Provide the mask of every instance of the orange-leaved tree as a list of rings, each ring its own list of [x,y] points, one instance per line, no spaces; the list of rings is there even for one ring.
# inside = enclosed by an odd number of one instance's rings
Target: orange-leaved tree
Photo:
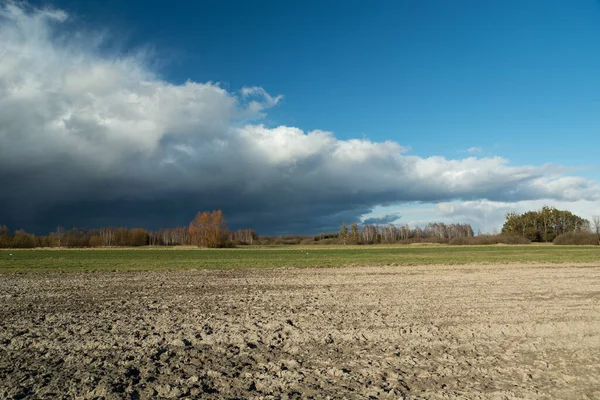
[[[192,244],[202,247],[215,248],[222,247],[226,247],[228,243],[228,229],[221,210],[209,212],[198,212],[196,216],[189,226],[189,231]]]

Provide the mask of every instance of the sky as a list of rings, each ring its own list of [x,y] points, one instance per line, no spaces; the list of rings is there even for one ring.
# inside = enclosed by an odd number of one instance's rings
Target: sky
[[[152,228],[186,225],[198,211],[222,209],[231,228],[255,228],[260,234],[313,233],[338,230],[342,222],[388,223],[420,225],[433,221],[470,223],[483,233],[501,229],[506,211],[522,212],[548,205],[570,210],[588,219],[600,212],[600,170],[598,160],[600,111],[600,1],[459,0],[337,1],[165,1],[67,0],[19,2],[0,0],[0,224],[44,234],[59,225],[84,227],[121,226]]]

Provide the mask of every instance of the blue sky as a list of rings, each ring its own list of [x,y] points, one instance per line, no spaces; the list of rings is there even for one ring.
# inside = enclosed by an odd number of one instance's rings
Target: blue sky
[[[77,33],[98,45],[93,50],[93,57],[113,60],[144,54],[142,67],[171,85],[213,82],[235,96],[244,87],[260,87],[271,96],[283,95],[282,99],[266,106],[249,121],[270,129],[282,126],[331,132],[338,141],[360,139],[378,143],[391,141],[409,149],[404,154],[422,158],[441,157],[447,160],[504,158],[507,167],[542,166],[547,163],[576,168],[563,174],[584,177],[592,187],[600,178],[597,159],[600,111],[600,3],[596,1],[375,1],[177,1],[75,1],[31,2],[35,8],[62,10],[69,15],[57,32]],[[502,204],[502,212],[521,201],[556,202],[567,207],[574,198],[554,193],[545,196],[528,194],[521,199],[463,193],[455,196],[389,197],[358,202],[348,209],[330,210],[328,215],[353,211],[356,215],[407,214],[416,209],[411,221],[416,223],[440,217],[452,218],[460,216],[440,213],[439,202],[491,201]],[[496,214],[487,225],[486,229],[499,226]],[[50,37],[53,46],[67,46],[58,39]],[[595,192],[586,200],[595,201]],[[580,203],[576,211],[585,210]],[[360,214],[371,208],[371,214]]]
[[[371,3],[360,1],[180,1],[175,4],[157,1],[58,1],[53,4],[72,11],[96,29],[109,29],[114,36],[110,43],[124,51],[146,47],[154,49],[162,76],[171,81],[217,81],[233,89],[245,86],[261,86],[271,93],[285,95],[285,100],[268,114],[270,123],[333,131],[339,139],[365,136],[373,140],[396,140],[421,155],[461,156],[458,151],[477,146],[487,154],[501,155],[516,163],[558,162],[566,165],[585,166],[596,164],[596,150],[590,143],[597,135],[600,116],[600,4],[595,1],[457,1],[382,1]]]

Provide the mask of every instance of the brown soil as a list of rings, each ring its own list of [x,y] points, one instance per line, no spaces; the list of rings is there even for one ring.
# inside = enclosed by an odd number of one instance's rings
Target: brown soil
[[[0,276],[0,398],[257,398],[547,398],[600,398],[600,264],[584,266],[500,265],[332,268],[167,272],[145,273],[34,274]]]

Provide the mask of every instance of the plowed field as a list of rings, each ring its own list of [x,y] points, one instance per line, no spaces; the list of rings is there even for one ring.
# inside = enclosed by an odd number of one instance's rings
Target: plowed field
[[[327,398],[600,398],[600,264],[574,265],[474,264],[380,267],[240,269],[184,271],[4,274],[0,281],[0,398],[126,398]]]

